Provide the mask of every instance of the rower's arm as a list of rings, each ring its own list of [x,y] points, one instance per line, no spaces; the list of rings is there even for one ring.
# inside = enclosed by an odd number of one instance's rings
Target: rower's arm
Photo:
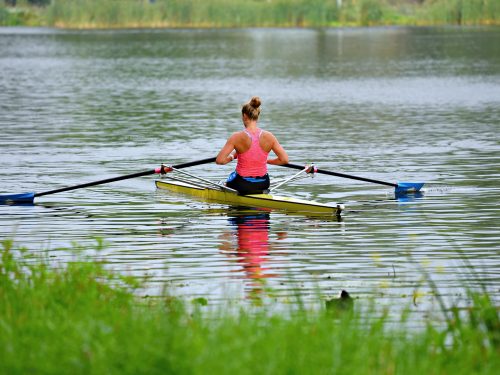
[[[280,165],[287,164],[289,160],[286,152],[284,149],[280,144],[276,138],[274,138],[273,146],[272,147],[272,151],[276,154],[277,158],[273,159],[269,159],[268,158],[267,163],[273,165]]]
[[[235,149],[235,134],[233,134],[227,141],[216,157],[216,164],[223,165],[227,164],[233,160],[234,160],[236,152],[232,153]]]

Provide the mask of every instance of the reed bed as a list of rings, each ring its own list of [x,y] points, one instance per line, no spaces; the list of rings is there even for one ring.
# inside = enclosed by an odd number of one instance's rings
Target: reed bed
[[[142,285],[134,278],[121,276],[108,270],[102,262],[80,259],[64,264],[49,263],[48,258],[33,257],[26,249],[15,247],[12,240],[4,240],[0,252],[0,373],[9,374],[41,373],[102,374],[176,373],[203,374],[209,373],[228,374],[304,373],[377,374],[397,373],[406,374],[428,374],[457,373],[496,374],[500,364],[500,331],[499,314],[484,291],[470,292],[473,304],[467,311],[444,310],[445,328],[439,328],[429,322],[423,330],[408,329],[405,313],[398,325],[388,324],[387,314],[368,316],[361,314],[356,308],[336,310],[308,310],[304,307],[284,315],[272,313],[263,308],[250,312],[243,310],[236,313],[210,307],[210,301],[196,304],[164,295],[154,299],[138,298],[133,292]]]
[[[500,2],[492,0],[119,0],[69,0],[61,1],[53,0],[41,1],[18,0],[15,7],[5,5],[13,2],[4,0],[4,5],[0,5],[0,25],[35,24],[67,28],[113,28],[168,27],[224,28],[245,27],[326,27],[349,26],[400,25],[500,25]],[[33,2],[43,6],[32,6]]]

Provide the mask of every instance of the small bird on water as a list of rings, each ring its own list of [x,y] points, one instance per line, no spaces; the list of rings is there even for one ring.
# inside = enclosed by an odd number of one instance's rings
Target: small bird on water
[[[341,291],[338,298],[335,298],[325,301],[327,310],[332,312],[336,312],[349,311],[352,309],[353,305],[353,299],[350,295],[346,290],[341,290]]]

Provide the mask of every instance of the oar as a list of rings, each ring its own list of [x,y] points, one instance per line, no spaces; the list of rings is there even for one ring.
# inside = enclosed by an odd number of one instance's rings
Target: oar
[[[415,183],[411,182],[403,182],[393,183],[362,177],[336,172],[329,171],[315,168],[314,172],[328,175],[346,178],[379,184],[394,187],[395,189],[395,193],[398,194],[413,192],[418,192],[423,187],[424,183],[422,182]],[[304,170],[304,166],[293,164],[284,164],[281,166],[296,169]]]
[[[52,194],[93,186],[104,184],[112,182],[134,178],[159,173],[165,173],[169,171],[169,167],[162,166],[154,169],[116,177],[106,179],[82,184],[66,187],[39,193],[31,192],[18,194],[0,195],[0,204],[28,204],[33,203],[35,197],[39,197]],[[180,169],[203,164],[215,162],[216,158],[214,156],[213,158],[209,158],[176,165],[171,167],[173,168]]]

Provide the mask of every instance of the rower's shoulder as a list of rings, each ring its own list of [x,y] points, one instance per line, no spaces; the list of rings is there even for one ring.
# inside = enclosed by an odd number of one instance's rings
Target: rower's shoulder
[[[262,134],[261,137],[264,137],[268,139],[272,139],[272,140],[276,139],[276,138],[273,133],[267,130],[262,130]]]
[[[243,131],[239,131],[232,133],[230,137],[230,139],[237,139],[239,138],[244,134]]]
[[[245,142],[248,137],[243,131],[239,131],[232,133],[228,140],[228,142],[232,143],[234,145],[240,145]]]

